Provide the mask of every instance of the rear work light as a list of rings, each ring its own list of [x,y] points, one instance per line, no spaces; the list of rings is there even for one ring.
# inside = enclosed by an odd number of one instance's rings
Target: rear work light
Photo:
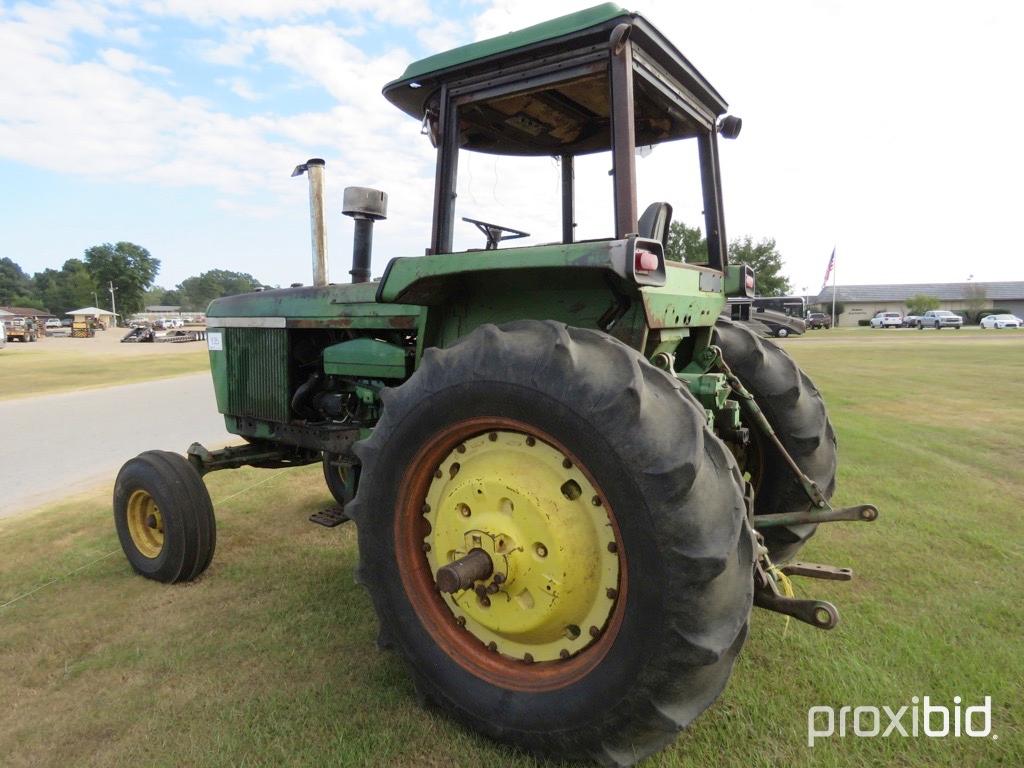
[[[657,270],[659,266],[659,258],[657,254],[651,251],[637,248],[635,252],[635,271],[638,273],[647,274]]]

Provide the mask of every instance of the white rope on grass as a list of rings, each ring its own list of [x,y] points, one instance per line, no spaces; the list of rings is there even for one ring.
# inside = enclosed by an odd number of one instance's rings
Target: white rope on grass
[[[81,566],[51,580],[0,605],[1,610],[54,584],[70,577],[88,568],[93,565],[114,555],[122,550],[115,549]],[[215,503],[218,507],[233,499],[246,493],[256,487],[266,483],[286,471],[280,470],[271,475],[236,492]]]
[[[35,588],[26,593],[22,594],[3,604],[0,604],[0,609],[5,608],[47,587],[79,572],[115,554],[121,550],[113,550],[86,564]]]

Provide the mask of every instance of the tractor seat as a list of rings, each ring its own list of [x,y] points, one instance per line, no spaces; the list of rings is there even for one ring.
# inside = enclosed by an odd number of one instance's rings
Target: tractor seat
[[[639,220],[638,227],[639,237],[661,241],[663,245],[667,250],[670,225],[672,216],[672,206],[666,202],[656,202],[649,205]]]

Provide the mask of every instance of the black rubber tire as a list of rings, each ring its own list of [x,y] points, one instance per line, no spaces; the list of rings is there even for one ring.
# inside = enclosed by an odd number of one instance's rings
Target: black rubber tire
[[[135,571],[144,577],[167,583],[193,580],[206,570],[212,559],[216,545],[216,528],[212,502],[200,474],[180,455],[163,451],[148,451],[126,462],[118,473],[113,494],[113,511],[116,530],[124,553]],[[157,558],[147,558],[136,547],[128,530],[127,517],[128,501],[133,492],[141,489],[149,493],[159,509],[164,521],[164,544]]]
[[[837,441],[823,399],[814,384],[786,352],[769,341],[761,339],[741,325],[726,319],[718,319],[715,330],[715,343],[721,348],[727,364],[753,396],[787,450],[805,474],[814,480],[827,498],[831,498],[835,488],[837,465]],[[770,514],[811,509],[813,505],[783,457],[768,441],[764,439],[759,485],[755,499],[755,514]],[[817,525],[764,528],[765,543],[773,562],[779,563],[789,561],[813,534]]]
[[[323,458],[323,471],[326,485],[339,506],[344,507],[351,501],[352,495],[349,485],[350,469],[339,466],[335,463],[337,457],[324,451]]]
[[[683,385],[610,336],[549,321],[518,321],[501,326],[483,325],[447,349],[427,349],[417,372],[401,387],[384,391],[384,413],[372,436],[354,447],[363,467],[357,494],[348,510],[358,526],[360,564],[356,578],[371,594],[380,625],[379,645],[398,650],[408,662],[419,694],[460,722],[491,737],[546,757],[595,760],[603,765],[628,766],[672,742],[677,733],[714,702],[724,688],[745,638],[752,601],[753,538],[746,521],[739,468],[726,446],[707,427],[705,413]],[[602,487],[620,530],[628,587],[619,628],[603,659],[580,679],[544,693],[509,689],[476,676],[451,658],[422,624],[395,569],[397,490],[421,447],[449,425],[480,416],[518,419],[562,441]]]

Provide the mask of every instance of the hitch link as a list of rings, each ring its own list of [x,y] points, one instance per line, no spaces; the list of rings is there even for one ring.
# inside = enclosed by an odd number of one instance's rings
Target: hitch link
[[[769,561],[767,570],[760,560],[756,565],[754,574],[755,586],[753,603],[756,606],[792,617],[820,629],[831,630],[839,623],[839,613],[834,605],[826,601],[797,598],[781,594],[776,576],[774,574],[775,568]],[[788,566],[782,566],[777,569],[782,573],[790,572],[796,574],[801,564],[792,564]],[[815,566],[805,563],[809,570],[817,569],[830,570],[828,566]]]
[[[755,525],[759,528],[799,525],[809,523],[821,523],[843,521],[851,521],[874,522],[878,516],[877,508],[869,504],[850,507],[834,508],[830,507],[822,511],[814,510],[759,515],[755,516]]]
[[[837,609],[829,602],[816,600],[787,597],[771,591],[755,591],[754,604],[760,607],[790,616],[820,629],[830,630],[838,624],[839,616]]]

